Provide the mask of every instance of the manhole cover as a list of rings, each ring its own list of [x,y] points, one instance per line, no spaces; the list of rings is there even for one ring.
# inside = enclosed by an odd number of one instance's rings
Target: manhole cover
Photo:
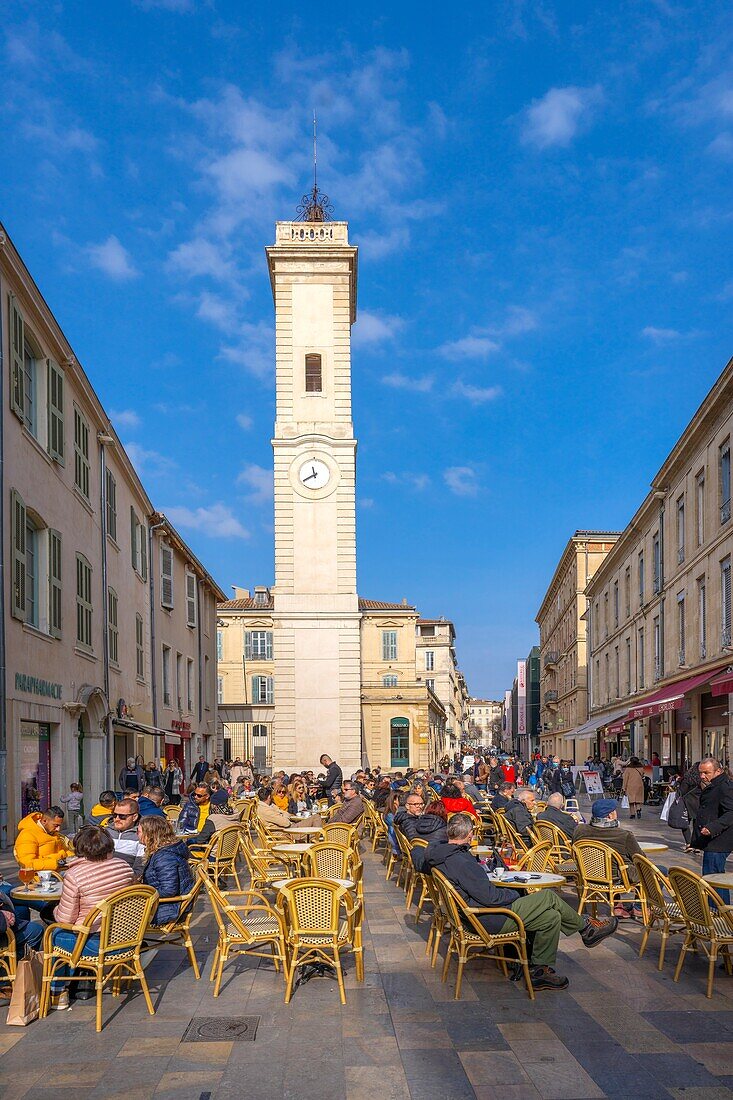
[[[241,1016],[239,1017],[200,1017],[192,1019],[183,1036],[181,1042],[243,1041],[255,1041],[260,1016]]]

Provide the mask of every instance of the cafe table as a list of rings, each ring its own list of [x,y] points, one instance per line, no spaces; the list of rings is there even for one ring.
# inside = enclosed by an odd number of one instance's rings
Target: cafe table
[[[656,842],[640,841],[639,846],[644,853],[657,853],[669,850],[669,845],[660,842]]]
[[[11,898],[20,902],[36,901],[47,902],[60,901],[62,890],[62,882],[56,879],[53,882],[53,889],[42,889],[40,883],[32,883],[28,886],[22,885],[14,888],[11,892]]]
[[[300,836],[301,835],[306,837],[311,834],[322,832],[322,826],[300,826],[294,825],[289,828],[286,831],[288,835]]]
[[[727,871],[723,872],[711,873],[702,876],[703,879],[715,888],[729,889],[733,889],[733,871]]]
[[[542,888],[554,888],[567,884],[564,876],[558,874],[523,871],[510,871],[501,877],[489,876],[490,881],[496,885],[514,889],[523,889],[532,890]]]
[[[297,878],[288,878],[290,879],[275,880],[270,884],[275,890],[279,891],[292,883],[296,883],[301,880]],[[324,880],[331,883],[335,883],[340,886],[350,889],[354,888],[356,884],[352,880],[346,879],[333,879],[329,878]]]

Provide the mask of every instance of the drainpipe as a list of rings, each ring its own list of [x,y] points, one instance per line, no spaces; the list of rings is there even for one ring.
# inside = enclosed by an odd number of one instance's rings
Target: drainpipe
[[[104,719],[105,731],[105,752],[106,756],[105,767],[106,783],[109,789],[114,789],[114,754],[113,731],[110,695],[109,611],[107,542],[108,529],[107,520],[107,476],[106,447],[116,445],[113,436],[100,430],[97,434],[97,440],[100,447],[100,481],[101,548],[103,600],[103,687],[107,704],[107,712]]]
[[[157,700],[156,655],[155,604],[154,572],[153,563],[153,532],[165,526],[164,522],[160,521],[149,525],[147,539],[148,547],[149,614],[150,618],[150,654],[151,676],[151,698],[153,727],[157,730],[159,726]],[[161,735],[157,732],[153,735],[157,761],[164,755],[164,742],[161,742]]]
[[[7,831],[8,817],[7,778],[6,667],[5,624],[5,530],[4,439],[5,381],[4,342],[2,320],[2,309],[0,305],[0,849],[5,850],[8,845]],[[0,232],[0,248],[5,242],[5,235]]]
[[[202,601],[200,597],[204,582],[199,580],[196,587],[197,595],[196,631],[197,637],[198,683],[198,724],[200,733],[202,726],[206,685],[205,681],[205,664],[203,655],[201,613]],[[216,726],[214,726],[214,743],[216,747]],[[203,753],[203,744],[201,749]]]

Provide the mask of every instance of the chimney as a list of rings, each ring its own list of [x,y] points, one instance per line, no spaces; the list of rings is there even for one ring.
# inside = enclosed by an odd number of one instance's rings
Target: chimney
[[[234,594],[233,599],[237,600],[244,599],[248,599],[250,595],[249,589],[244,588],[237,586],[232,586]]]

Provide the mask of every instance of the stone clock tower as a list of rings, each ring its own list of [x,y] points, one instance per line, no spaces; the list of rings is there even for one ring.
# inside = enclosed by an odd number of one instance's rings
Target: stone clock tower
[[[273,620],[274,689],[275,712],[273,758],[279,768],[317,768],[320,755],[327,752],[349,773],[361,765],[360,693],[360,621],[356,582],[355,483],[356,442],[352,425],[350,331],[356,315],[357,248],[348,244],[348,223],[323,220],[326,201],[315,188],[304,204],[302,221],[276,223],[276,244],[266,249],[276,317],[276,418],[274,434],[275,577]]]

